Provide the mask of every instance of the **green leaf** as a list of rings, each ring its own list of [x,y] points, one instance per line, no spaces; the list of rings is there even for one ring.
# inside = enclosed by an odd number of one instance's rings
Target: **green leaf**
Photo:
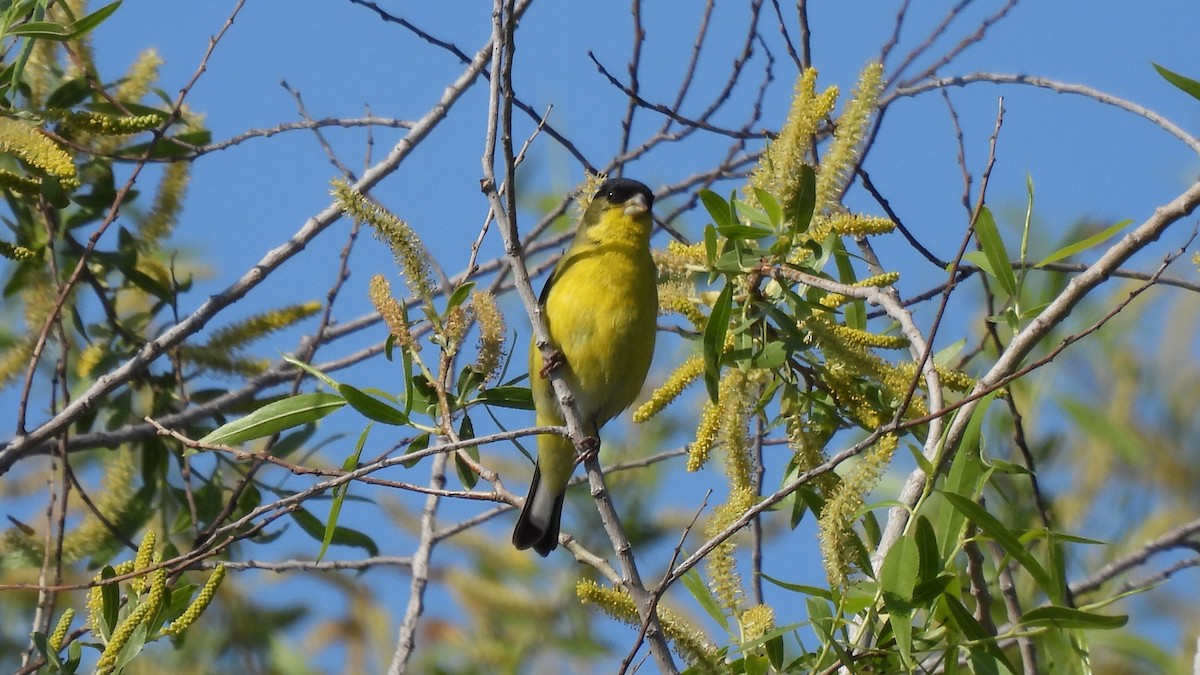
[[[339,526],[335,528],[330,540],[332,544],[344,545],[365,550],[369,556],[377,556],[379,551],[378,547],[371,538],[364,533],[353,529]],[[304,532],[317,541],[323,541],[325,537],[325,526],[315,516],[303,509],[297,509],[290,514]]]
[[[345,405],[346,401],[340,396],[327,393],[314,392],[281,399],[265,405],[247,416],[225,424],[201,438],[199,442],[205,444],[235,445],[250,440],[267,436],[320,419]]]
[[[729,204],[725,199],[711,190],[705,189],[700,192],[699,196],[701,201],[713,219],[713,223],[719,228],[735,224],[732,215]]]
[[[465,489],[471,490],[478,484],[479,476],[463,458],[464,452],[477,463],[480,459],[479,448],[475,445],[453,453],[456,470]],[[463,440],[471,439],[476,437],[471,417],[464,415],[459,431],[459,438]]]
[[[475,288],[475,282],[467,282],[456,288],[454,290],[447,302],[447,311],[464,303],[469,296],[470,292]]]
[[[781,223],[783,215],[782,209],[775,197],[770,193],[759,188],[754,188],[755,195],[759,203],[768,217],[771,224],[777,226]]]
[[[896,541],[885,558],[880,573],[880,583],[884,602],[895,637],[902,661],[911,668],[913,596],[920,570],[920,550],[915,537],[905,536]]]
[[[334,487],[329,514],[322,539],[322,545],[316,557],[316,562],[322,560],[334,537],[341,508],[347,493],[350,482],[346,482]],[[343,471],[352,471],[356,469],[366,440],[373,425],[368,424],[361,434],[356,444],[354,452],[344,460],[342,467]]]
[[[991,266],[995,278],[1009,297],[1016,298],[1016,280],[1011,266],[1009,257],[990,210],[985,206],[980,212],[975,225],[976,237]]]
[[[1040,268],[1048,264],[1068,257],[1092,247],[1110,238],[1133,222],[1130,218],[1119,222],[1099,232],[1080,241],[1062,248],[1052,253],[1036,264],[1035,267]]]
[[[732,224],[734,225],[717,226],[717,232],[729,239],[738,240],[758,240],[773,236],[773,232],[766,228],[740,224]]]
[[[74,22],[71,27],[70,39],[77,39],[92,30],[116,11],[121,4],[122,0],[117,0]]]
[[[337,389],[338,383],[328,375],[313,366],[294,357],[294,356],[284,354],[283,360],[293,366],[308,373],[322,382],[331,389]]]
[[[732,305],[732,295],[733,287],[732,283],[727,283],[714,304],[706,326],[703,338],[703,354],[705,365],[705,382],[711,401],[717,402],[720,374],[720,368]]]
[[[101,588],[101,615],[103,624],[100,628],[102,637],[107,640],[118,621],[120,608],[120,591],[117,583],[105,583]],[[103,582],[116,577],[115,570],[107,564],[102,570],[100,575]]]
[[[950,492],[946,492],[942,494],[958,511],[962,513],[985,534],[995,541],[1029,573],[1047,595],[1057,602],[1061,597],[1062,589],[1045,570],[1013,532],[972,499]]]
[[[931,521],[924,515],[920,515],[917,520],[915,531],[913,535],[918,551],[919,570],[918,575],[919,582],[927,582],[937,577],[943,568],[935,532]]]
[[[889,551],[883,563],[880,574],[880,584],[886,600],[889,595],[906,602],[910,601],[919,576],[920,564],[920,549],[915,537],[905,536],[896,541]]]
[[[403,426],[409,423],[408,416],[402,411],[348,384],[337,384],[337,390],[351,407],[369,419],[378,422],[394,426]]]
[[[1164,79],[1194,98],[1200,100],[1200,81],[1195,80],[1176,73],[1161,66],[1153,62],[1153,66]]]
[[[963,260],[978,267],[991,277],[997,276],[992,266],[986,255],[983,251],[971,251],[966,253],[962,256]]]
[[[797,192],[784,207],[784,217],[793,233],[803,233],[808,230],[815,209],[816,189],[816,181],[815,172],[811,166],[804,164],[799,167],[799,186]]]
[[[1096,614],[1073,608],[1057,606],[1048,606],[1031,610],[1022,615],[1018,623],[1023,626],[1048,626],[1069,629],[1092,629],[1109,630],[1124,627],[1128,621],[1128,616],[1123,615],[1113,616]]]
[[[526,387],[512,386],[497,386],[480,392],[479,400],[488,405],[521,410],[534,410],[531,388]]]
[[[681,579],[685,587],[705,612],[719,625],[724,629],[728,630],[728,620],[708,586],[694,569],[685,573]]]
[[[776,671],[782,671],[784,667],[785,649],[782,635],[775,635],[765,642],[765,648],[768,659]]]
[[[69,27],[51,21],[30,21],[23,24],[11,27],[8,32],[9,35],[56,41],[65,41],[71,39],[71,31]]]
[[[976,643],[967,647],[970,657],[973,672],[994,675],[1000,675],[999,664],[1005,665],[1010,673],[1015,673],[1016,671],[998,648],[994,639],[972,615],[956,596],[945,594],[940,597],[952,621],[968,639]]]

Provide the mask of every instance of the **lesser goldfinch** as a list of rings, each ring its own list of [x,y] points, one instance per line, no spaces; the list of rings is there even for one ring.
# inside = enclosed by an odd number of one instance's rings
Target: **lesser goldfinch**
[[[575,238],[554,269],[539,298],[553,346],[562,357],[557,365],[573,393],[585,431],[598,440],[598,429],[632,403],[643,384],[651,362],[655,342],[658,305],[655,267],[649,249],[654,195],[646,185],[630,179],[611,179],[601,185],[582,217]],[[558,435],[541,435],[538,440],[538,458],[530,489],[513,534],[513,544],[519,549],[534,548],[543,558],[557,547],[565,490],[575,464],[576,452],[570,441]],[[530,343],[530,378],[538,425],[561,425],[565,423],[538,348]]]

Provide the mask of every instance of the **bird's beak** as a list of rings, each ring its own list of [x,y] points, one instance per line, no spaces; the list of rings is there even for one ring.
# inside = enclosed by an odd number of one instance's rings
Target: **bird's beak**
[[[624,213],[630,216],[636,216],[644,214],[649,210],[647,202],[643,194],[638,193],[633,195],[625,204]]]

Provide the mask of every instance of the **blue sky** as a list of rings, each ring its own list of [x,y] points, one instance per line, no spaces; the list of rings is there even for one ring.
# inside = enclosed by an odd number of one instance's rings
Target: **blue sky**
[[[190,109],[202,113],[216,140],[298,119],[293,99],[279,84],[284,79],[301,94],[312,117],[378,115],[415,120],[462,69],[454,59],[350,2],[261,0],[247,3],[187,99]],[[970,169],[981,171],[1000,95],[1006,111],[989,200],[1004,226],[1013,227],[1025,204],[1026,175],[1037,185],[1036,241],[1054,241],[1078,218],[1139,221],[1195,180],[1200,163],[1186,146],[1141,118],[1082,98],[1030,88],[979,84],[949,92],[962,124]],[[1142,5],[1125,2],[1026,2],[941,73],[947,75],[978,72],[1025,73],[1087,85],[1142,104],[1194,132],[1200,132],[1200,106],[1156,75],[1152,61],[1200,79],[1200,47],[1195,38],[1200,4],[1189,0]],[[237,277],[329,202],[329,180],[337,175],[310,133],[299,131],[249,142],[198,160],[176,243],[213,269],[180,309],[187,312]],[[629,13],[625,4],[535,2],[518,33],[516,89],[537,110],[553,106],[552,120],[596,164],[604,164],[616,150],[625,99],[604,81],[586,55],[589,50],[618,76],[624,76],[630,40]],[[437,132],[374,195],[414,226],[448,273],[457,273],[488,208],[478,187],[485,118],[486,85],[478,82]],[[932,94],[898,102],[890,112],[865,168],[913,232],[943,257],[951,256],[966,222],[955,142],[944,100]],[[154,47],[165,59],[160,86],[171,96],[187,81],[234,3],[169,0],[128,0],[93,39],[102,73],[114,78],[144,48]],[[847,93],[864,62],[876,56],[891,30],[896,3],[858,1],[810,4],[814,56],[822,86],[836,83]],[[694,38],[700,3],[646,2],[642,93],[653,101],[670,102]],[[252,293],[234,317],[276,304],[321,299],[331,282],[348,223],[340,223]],[[472,55],[489,36],[490,18],[486,2],[381,2],[382,6]],[[722,82],[743,38],[744,3],[719,3],[695,90],[680,112],[695,113]],[[724,140],[695,139],[654,153],[625,172],[658,188],[713,164],[727,145]],[[523,177],[530,193],[564,192],[580,180],[581,168],[544,135],[534,147]],[[394,269],[382,244],[360,240],[337,316],[346,321],[369,311],[365,290],[370,274]],[[780,46],[769,8],[762,19],[777,63],[760,127],[778,128],[796,71]],[[908,247],[895,236],[876,242],[886,265],[906,272],[904,292],[915,292],[938,280],[935,272],[913,263]],[[917,2],[889,66],[922,41],[951,3]],[[363,130],[326,131],[343,162],[361,171],[365,150]],[[931,53],[942,54],[998,7],[976,2]],[[794,536],[805,563],[787,577],[792,582],[821,583],[811,531]],[[344,376],[356,385],[389,387],[398,374],[378,361]],[[407,576],[379,573],[363,577],[395,596],[398,615],[407,595]],[[745,117],[737,98],[754,95],[755,74],[716,122],[737,126]],[[373,156],[379,159],[403,132],[377,129]],[[679,345],[663,340],[656,367],[666,370],[678,359]],[[846,200],[852,208],[878,213],[868,196],[856,189]],[[271,358],[294,348],[295,333],[263,349]],[[677,225],[694,236],[706,222],[694,212]],[[662,123],[654,114],[642,113],[635,128],[644,133]],[[493,231],[480,259],[498,256],[503,248]],[[518,305],[506,303],[511,324],[527,335]],[[294,554],[315,553],[310,540],[295,537]],[[381,330],[351,341],[360,347],[380,338]],[[493,529],[506,540],[511,522],[504,518]],[[523,139],[532,125],[522,118],[515,135]],[[675,487],[689,492],[704,483],[683,481]],[[761,70],[763,51],[758,49],[750,68]],[[353,349],[349,344],[323,354],[327,358]],[[530,226],[538,214],[526,211],[521,222]]]

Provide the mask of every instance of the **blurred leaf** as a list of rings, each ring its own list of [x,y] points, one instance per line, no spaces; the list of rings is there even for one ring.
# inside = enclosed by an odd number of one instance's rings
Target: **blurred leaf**
[[[314,392],[290,397],[269,403],[246,416],[228,423],[211,432],[198,441],[203,444],[222,445],[235,445],[250,440],[267,436],[320,419],[345,405],[346,401],[340,396],[327,393]]]
[[[353,529],[339,526],[334,528],[334,532],[330,538],[330,543],[358,548],[365,550],[369,556],[377,556],[379,552],[378,547],[371,538],[364,533]],[[323,542],[325,538],[325,525],[309,512],[303,509],[299,509],[290,512],[291,517],[299,524],[302,530],[316,541]]]
[[[1128,616],[1122,615],[1113,616],[1096,614],[1073,608],[1057,606],[1035,608],[1020,616],[1019,624],[1023,626],[1049,626],[1068,629],[1091,629],[1110,630],[1125,626],[1128,621]]]
[[[1130,218],[1119,222],[1099,232],[1080,241],[1062,248],[1052,253],[1037,263],[1035,267],[1040,268],[1048,264],[1068,257],[1097,245],[1113,236],[1133,222]]]

